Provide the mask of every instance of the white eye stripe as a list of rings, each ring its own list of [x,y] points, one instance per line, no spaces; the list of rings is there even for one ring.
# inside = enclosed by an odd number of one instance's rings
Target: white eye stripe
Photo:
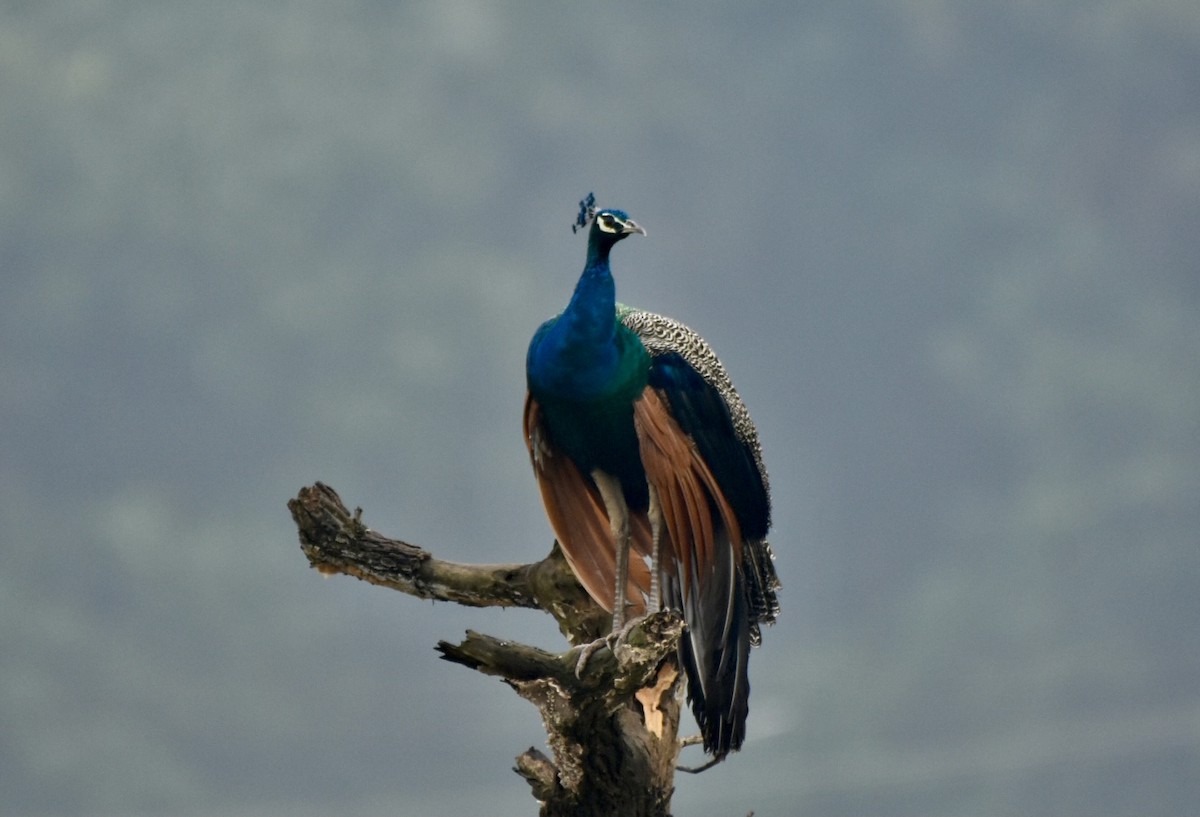
[[[605,232],[612,233],[617,233],[619,221],[615,216],[607,213],[602,213],[597,218],[598,227]]]

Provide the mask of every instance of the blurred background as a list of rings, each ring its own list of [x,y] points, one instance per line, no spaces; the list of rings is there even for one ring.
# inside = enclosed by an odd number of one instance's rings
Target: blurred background
[[[520,436],[525,347],[536,325],[565,306],[583,262],[584,239],[568,229],[584,193],[626,210],[650,232],[614,253],[619,299],[686,321],[716,347],[758,422],[773,483],[783,617],[753,657],[750,732],[744,751],[705,775],[677,779],[677,815],[1168,815],[1200,812],[1200,5],[1187,1],[759,3],[228,2],[7,2],[0,14],[0,812],[9,817],[112,815],[532,815],[536,808],[512,758],[544,737],[536,711],[499,682],[437,660],[432,645],[469,627],[558,650],[564,643],[546,615],[434,605],[307,568],[284,502],[312,480],[327,481],[377,529],[460,561],[536,561],[552,543]]]

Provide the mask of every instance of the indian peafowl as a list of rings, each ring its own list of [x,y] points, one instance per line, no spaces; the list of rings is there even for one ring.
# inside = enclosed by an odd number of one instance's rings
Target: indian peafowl
[[[770,523],[769,487],[755,426],[722,366],[704,339],[678,321],[618,304],[608,255],[618,241],[646,231],[619,209],[595,209],[593,194],[582,201],[574,230],[588,229],[587,263],[564,312],[543,324],[532,337],[527,356],[528,395],[523,419],[526,440],[549,520],[570,566],[590,595],[613,616],[613,632],[620,631],[628,618],[664,606],[681,611],[687,626],[679,654],[688,679],[688,697],[702,734],[705,751],[717,761],[743,745],[749,690],[747,663],[750,646],[761,642],[760,625],[773,623],[779,610],[776,594],[779,585],[766,537]]]

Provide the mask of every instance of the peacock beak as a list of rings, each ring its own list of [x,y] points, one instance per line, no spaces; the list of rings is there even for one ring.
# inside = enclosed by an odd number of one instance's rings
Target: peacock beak
[[[645,229],[632,220],[626,220],[623,225],[621,233],[626,234],[630,234],[637,233],[646,236],[647,234]]]

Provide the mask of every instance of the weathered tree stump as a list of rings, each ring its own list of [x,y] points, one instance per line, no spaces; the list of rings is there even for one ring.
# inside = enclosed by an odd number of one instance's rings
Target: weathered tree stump
[[[327,574],[341,573],[419,597],[474,606],[511,606],[542,609],[554,617],[573,648],[559,654],[469,631],[460,644],[438,643],[442,658],[500,678],[540,711],[552,758],[532,747],[517,757],[515,771],[528,782],[544,817],[619,815],[627,817],[667,817],[679,750],[678,729],[680,714],[676,652],[683,625],[680,615],[669,611],[650,615],[636,623],[622,640],[609,639],[580,666],[581,649],[610,630],[611,619],[579,585],[557,546],[541,561],[530,564],[467,565],[439,560],[419,547],[383,536],[363,525],[360,510],[348,511],[335,491],[322,483],[302,489],[288,504],[299,531],[301,547],[313,567]]]

